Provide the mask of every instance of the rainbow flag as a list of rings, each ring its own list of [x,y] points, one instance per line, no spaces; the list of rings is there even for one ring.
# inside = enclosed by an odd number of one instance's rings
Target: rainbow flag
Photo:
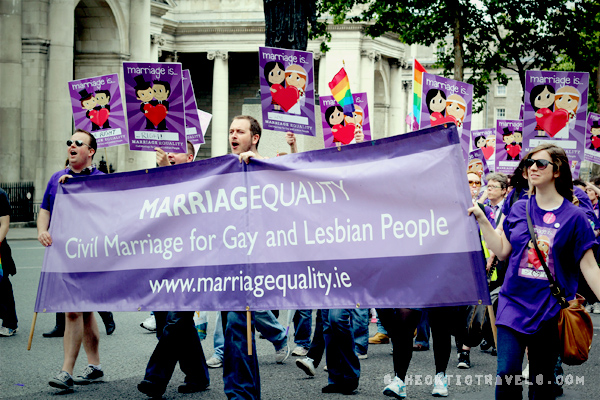
[[[342,67],[340,71],[335,75],[333,79],[329,84],[331,92],[335,99],[342,107],[345,115],[352,116],[354,111],[354,103],[352,95],[350,88],[349,81],[348,77],[344,68]]]
[[[420,128],[421,116],[422,89],[422,79],[423,75],[426,71],[422,65],[414,58],[413,69],[413,109],[412,113],[416,121],[417,130],[419,126]]]

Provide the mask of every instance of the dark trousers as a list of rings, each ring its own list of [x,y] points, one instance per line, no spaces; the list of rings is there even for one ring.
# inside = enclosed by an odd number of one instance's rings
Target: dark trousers
[[[209,385],[209,376],[204,354],[193,320],[194,311],[167,312],[163,311],[154,311],[156,321],[158,342],[148,363],[144,379],[152,382],[165,388],[170,380],[177,362],[185,376],[185,382],[201,385]]]
[[[16,329],[18,325],[18,321],[16,311],[12,286],[8,273],[0,280],[0,319],[3,319],[2,325],[7,328]]]
[[[313,364],[316,368],[320,364],[323,355],[325,351],[325,343],[323,333],[323,320],[321,310],[317,310],[315,329],[310,347],[307,356],[313,360]]]
[[[436,370],[436,374],[440,372],[446,373],[447,367],[451,353],[451,328],[457,316],[457,312],[455,307],[436,307],[427,309],[433,340],[433,344],[434,358]]]
[[[412,357],[414,332],[421,318],[421,311],[404,308],[394,308],[392,309],[377,309],[377,314],[383,326],[386,330],[392,341],[393,349],[393,363],[395,374],[404,381]]]
[[[522,398],[522,371],[525,348],[528,348],[530,371],[529,379],[532,385],[528,386],[529,394],[529,399],[539,400],[555,399],[555,394],[553,385],[549,383],[554,381],[554,369],[558,358],[559,340],[557,324],[558,319],[556,317],[543,323],[538,331],[532,334],[524,334],[502,325],[497,325],[498,348],[496,391],[496,399],[508,399],[513,400]]]

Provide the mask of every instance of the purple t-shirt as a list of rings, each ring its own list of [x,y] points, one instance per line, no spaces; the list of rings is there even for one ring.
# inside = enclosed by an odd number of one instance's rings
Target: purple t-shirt
[[[516,189],[513,189],[505,199],[502,208],[502,214],[506,216],[508,216],[512,207],[516,202],[517,201],[528,197],[528,190],[526,189],[521,189],[520,192]],[[518,195],[518,198],[514,201],[513,202],[513,198]]]
[[[45,191],[41,206],[40,207],[48,211],[52,214],[52,212],[59,182],[58,181],[60,177],[66,174],[72,175],[74,177],[93,175],[100,175],[105,174],[94,167],[90,173],[74,173],[68,167],[55,173],[50,178]]]
[[[597,217],[592,204],[587,193],[580,188],[574,185],[574,194],[578,199],[580,203],[579,205],[584,211],[591,225],[592,229],[600,229],[600,222]]]
[[[529,244],[531,239],[527,225],[526,212],[526,202],[530,201],[530,214],[538,240],[538,244],[548,266],[560,286],[565,292],[567,300],[573,299],[578,288],[579,272],[579,263],[586,251],[596,244],[595,237],[584,211],[566,200],[562,204],[558,209],[547,211],[539,208],[533,195],[530,200],[520,200],[514,204],[504,223],[504,231],[512,247],[504,283],[500,292],[496,323],[526,334],[535,333],[542,322],[550,319],[559,313],[560,306],[551,294],[546,275],[533,246]]]

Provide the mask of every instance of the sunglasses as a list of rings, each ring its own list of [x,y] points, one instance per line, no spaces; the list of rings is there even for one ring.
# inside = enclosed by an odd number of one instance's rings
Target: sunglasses
[[[469,182],[468,180],[469,186],[473,186],[473,185],[477,187],[480,187],[481,186],[481,182],[479,181],[473,181],[469,180]]]
[[[536,167],[540,170],[543,170],[547,168],[549,164],[551,164],[556,167],[559,167],[554,163],[550,161],[544,159],[540,159],[536,160],[530,158],[525,160],[525,165],[527,168],[531,168],[535,163]]]
[[[67,146],[71,147],[74,142],[78,148],[84,145],[88,146],[91,150],[91,146],[86,143],[85,143],[81,140],[74,140],[76,141],[71,140],[67,140],[66,142]]]

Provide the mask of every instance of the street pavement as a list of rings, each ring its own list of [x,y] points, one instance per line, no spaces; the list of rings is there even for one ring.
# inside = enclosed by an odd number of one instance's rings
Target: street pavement
[[[141,328],[140,324],[149,314],[145,312],[115,313],[116,329],[113,335],[107,337],[103,324],[97,315],[100,327],[100,357],[108,382],[86,386],[75,386],[75,393],[66,393],[55,390],[48,385],[48,380],[60,370],[63,358],[62,338],[44,338],[40,335],[54,327],[54,314],[38,314],[31,351],[26,351],[44,251],[37,241],[34,227],[10,229],[8,236],[19,273],[11,278],[15,295],[19,320],[19,332],[13,337],[0,337],[0,398],[15,399],[55,399],[63,395],[79,399],[143,399],[148,398],[136,390],[137,383],[143,378],[145,367],[156,342],[155,335]],[[321,393],[321,388],[327,384],[327,374],[323,369],[324,361],[318,369],[316,378],[308,378],[295,364],[295,357],[290,357],[283,366],[275,363],[273,346],[266,340],[256,339],[263,399],[368,399],[387,398],[380,393],[393,373],[391,345],[369,345],[368,359],[361,361],[360,385],[355,395],[348,397],[340,395]],[[495,375],[497,359],[474,348],[471,352],[472,369],[460,370],[456,368],[455,347],[446,374],[451,375],[448,399],[494,399],[494,387],[489,383]],[[600,344],[597,338],[598,328],[595,328],[595,337],[589,362],[577,367],[565,367],[565,375],[573,384],[564,386],[566,392],[560,399],[598,399],[600,391]],[[431,399],[432,380],[435,373],[433,351],[423,352],[415,352],[407,375],[413,379],[407,389],[409,399]],[[207,392],[186,395],[176,392],[185,377],[177,367],[164,397],[168,399],[224,399],[222,369],[210,369],[211,385]],[[206,359],[213,353],[212,334],[217,314],[210,312],[208,336],[202,343]],[[86,366],[85,354],[82,348],[75,370],[76,375]],[[287,311],[281,311],[279,321],[286,325]],[[600,327],[600,315],[592,315],[595,325]],[[376,324],[370,324],[370,336],[376,332]],[[289,345],[293,349],[293,337]]]

